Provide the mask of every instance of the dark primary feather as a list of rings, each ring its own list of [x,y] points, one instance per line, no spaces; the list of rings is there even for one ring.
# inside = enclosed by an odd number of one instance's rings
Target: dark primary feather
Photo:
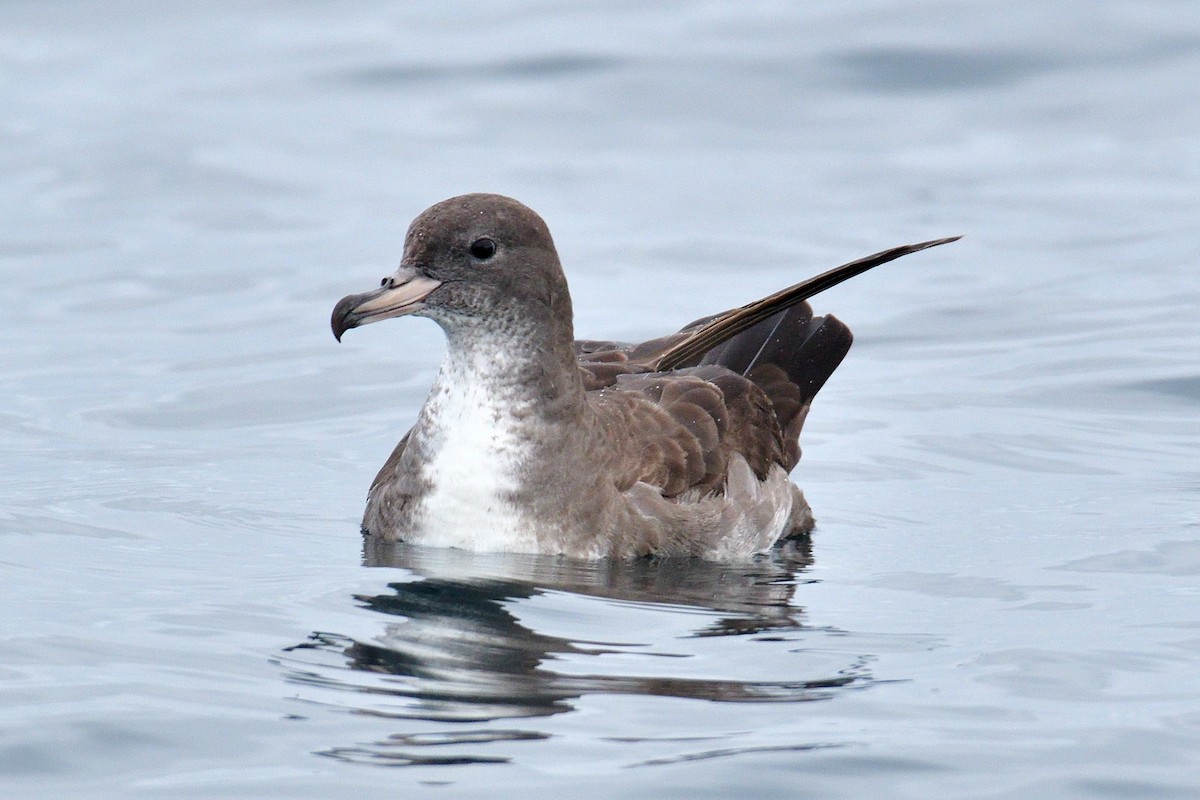
[[[745,330],[819,293],[863,272],[908,254],[955,241],[962,237],[955,236],[891,248],[847,263],[749,304],[713,317],[687,337],[656,356],[653,366],[656,370],[667,370],[688,363]]]

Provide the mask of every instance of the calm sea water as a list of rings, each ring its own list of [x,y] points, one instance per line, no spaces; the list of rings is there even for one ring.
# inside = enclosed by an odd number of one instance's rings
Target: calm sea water
[[[430,796],[764,797],[1179,798],[1200,796],[1200,62],[1200,10],[1189,2],[771,3],[42,3],[0,5],[0,325],[4,343],[0,371],[0,792],[4,797],[295,798]],[[512,194],[541,211],[555,233],[574,291],[581,336],[648,337],[891,244],[962,233],[962,242],[888,265],[817,299],[856,330],[856,348],[813,406],[798,474],[819,520],[812,548],[746,564],[590,564],[401,549],[363,553],[357,527],[367,484],[419,407],[443,348],[435,325],[415,319],[368,327],[337,346],[326,321],[338,297],[369,288],[396,263],[407,221],[437,199],[478,189]]]

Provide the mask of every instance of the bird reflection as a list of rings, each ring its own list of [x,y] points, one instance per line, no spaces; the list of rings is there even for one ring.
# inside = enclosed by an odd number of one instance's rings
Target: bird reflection
[[[483,587],[489,581],[497,582],[496,593],[511,592],[507,597],[491,597],[494,602],[533,596],[549,590],[624,601],[696,607],[730,614],[719,618],[696,635],[744,634],[777,628],[798,628],[801,610],[790,606],[799,572],[812,564],[810,541],[796,541],[752,561],[736,564],[722,564],[690,558],[578,560],[549,556],[514,554],[476,554],[448,548],[427,548],[368,538],[364,544],[364,565],[371,567],[401,567],[439,585]]]
[[[289,679],[310,686],[358,692],[363,701],[350,701],[358,712],[412,721],[488,723],[503,719],[537,718],[571,711],[578,697],[598,693],[687,698],[732,702],[806,701],[826,698],[836,688],[867,680],[863,670],[852,666],[830,674],[787,680],[744,681],[690,676],[678,661],[651,661],[645,675],[629,675],[627,658],[619,673],[602,671],[611,663],[597,656],[615,654],[685,659],[699,646],[680,645],[695,637],[782,635],[803,630],[803,610],[790,605],[794,591],[812,557],[805,545],[738,565],[716,564],[692,559],[584,562],[545,556],[486,555],[369,541],[363,560],[367,566],[403,569],[408,578],[387,584],[387,591],[353,596],[361,607],[379,616],[383,629],[369,641],[332,633],[314,633],[307,642],[288,649]],[[604,641],[570,638],[537,630],[526,612],[531,601],[553,592],[606,600],[600,620],[584,619],[583,628],[604,630]],[[407,733],[372,747],[337,748],[325,754],[353,760],[384,760],[393,763],[428,763]],[[496,736],[503,739],[543,738],[536,730],[461,731],[471,744]],[[669,630],[623,625],[643,614],[668,615]],[[578,603],[574,604],[569,622],[579,624]]]

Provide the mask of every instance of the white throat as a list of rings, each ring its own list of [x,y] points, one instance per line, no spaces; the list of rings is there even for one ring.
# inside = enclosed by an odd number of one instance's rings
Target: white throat
[[[478,348],[450,348],[419,417],[415,435],[420,437],[420,446],[425,455],[421,477],[432,486],[416,510],[414,542],[442,547],[453,547],[480,552],[537,552],[537,542],[532,527],[510,498],[519,485],[519,471],[530,450],[530,441],[521,433],[530,408],[514,390],[511,381],[514,364],[504,358],[505,348],[499,347],[486,353]]]

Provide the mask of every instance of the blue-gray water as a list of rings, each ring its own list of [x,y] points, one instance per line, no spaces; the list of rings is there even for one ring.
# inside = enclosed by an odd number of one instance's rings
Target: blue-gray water
[[[1180,798],[1200,795],[1200,13],[1191,2],[766,3],[13,3],[0,5],[0,376],[0,792],[4,797],[295,798],[430,796],[767,797]],[[959,233],[963,241],[880,268],[816,299],[855,329],[857,345],[813,406],[797,475],[819,519],[812,550],[741,566],[600,564],[403,551],[362,554],[357,524],[369,479],[414,416],[442,352],[438,329],[424,320],[389,321],[333,342],[327,316],[338,297],[368,288],[395,265],[407,221],[443,196],[478,189],[512,194],[542,212],[555,234],[576,298],[578,333],[609,338],[652,336],[888,245]]]

